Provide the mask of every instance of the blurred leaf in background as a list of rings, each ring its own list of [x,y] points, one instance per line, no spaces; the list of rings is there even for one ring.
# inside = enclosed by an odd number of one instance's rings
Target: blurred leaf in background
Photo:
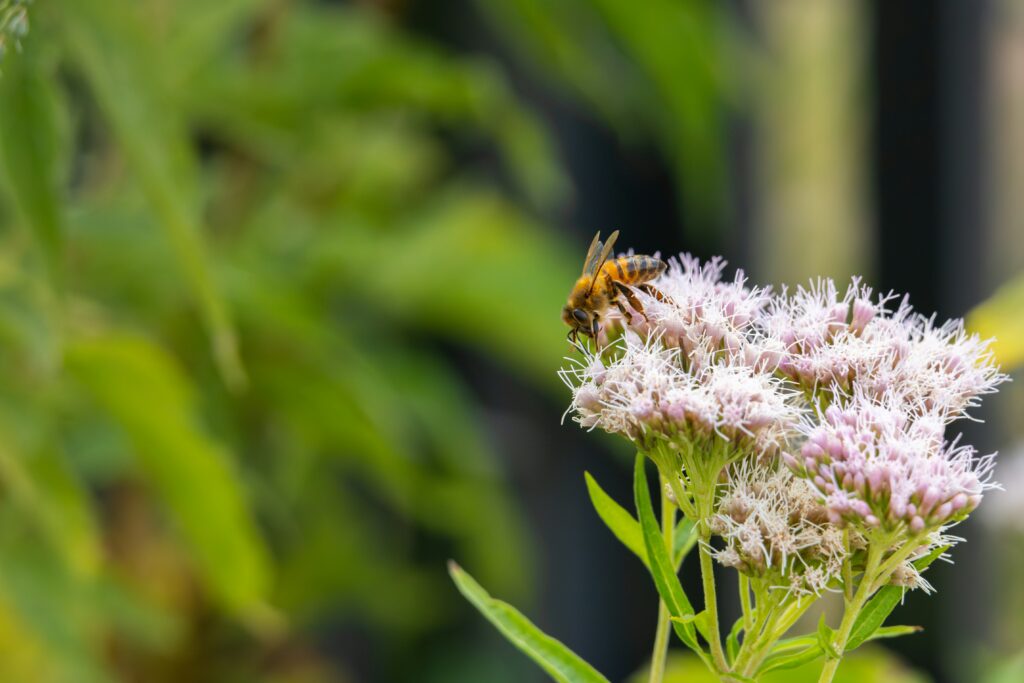
[[[834,679],[836,683],[927,683],[929,677],[908,668],[883,648],[865,647],[844,658],[843,666],[838,671]],[[665,674],[665,683],[715,683],[716,679],[698,659],[689,655],[676,654],[670,657]],[[821,660],[795,668],[770,672],[759,679],[765,683],[813,683],[818,680],[821,669]],[[633,679],[634,683],[646,681],[646,672],[640,672]]]
[[[998,361],[1006,371],[1012,371],[1024,363],[1024,318],[1021,314],[1024,309],[1024,276],[1017,276],[1000,287],[991,297],[980,304],[970,312],[967,318],[967,324],[970,330],[977,333],[983,338],[994,338],[992,348]]]
[[[625,3],[612,0],[476,0],[492,24],[516,49],[518,55],[555,89],[568,89],[620,134],[627,143],[657,146],[674,170],[678,192],[684,198],[694,227],[705,230],[725,224],[727,187],[725,115],[734,104],[735,83],[729,81],[731,26],[726,5],[705,0],[652,0],[641,3]]]
[[[488,585],[515,599],[531,591],[531,542],[484,427],[485,414],[446,349],[491,355],[548,389],[565,339],[556,314],[536,302],[559,302],[577,260],[540,225],[570,190],[545,132],[489,62],[453,56],[403,34],[370,8],[268,0],[57,0],[27,5],[33,31],[4,56],[0,87],[0,648],[3,680],[344,680],[352,674],[317,642],[342,625],[387,635],[383,679],[401,679],[419,643],[453,617],[441,555],[458,555]],[[468,145],[492,150],[500,168],[484,167],[454,151]],[[489,680],[502,662],[479,662],[477,675]]]

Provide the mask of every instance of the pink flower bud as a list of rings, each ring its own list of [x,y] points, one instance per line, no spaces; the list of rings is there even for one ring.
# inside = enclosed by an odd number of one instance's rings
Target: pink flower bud
[[[858,333],[862,332],[875,315],[876,311],[875,306],[865,299],[859,298],[853,302],[852,311],[851,328]]]

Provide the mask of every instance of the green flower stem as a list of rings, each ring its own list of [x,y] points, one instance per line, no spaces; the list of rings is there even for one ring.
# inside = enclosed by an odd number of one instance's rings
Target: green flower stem
[[[753,615],[751,611],[751,606],[749,580],[745,574],[739,572],[738,582],[740,602],[743,617],[744,631],[749,634],[753,626]]]
[[[897,567],[911,556],[920,546],[923,535],[918,535],[910,539],[898,550],[883,561],[882,557],[892,542],[892,536],[887,536],[874,539],[869,543],[867,563],[857,591],[852,600],[846,600],[843,619],[838,630],[833,645],[840,657],[828,659],[819,677],[819,683],[831,683],[838,668],[853,626],[858,616],[870,597],[887,582]]]
[[[658,620],[652,657],[649,683],[662,683],[666,663],[670,626],[669,613],[667,607],[663,601],[659,601]],[[659,477],[661,492],[661,503],[662,531],[666,546],[671,554],[674,545],[675,515],[676,508],[665,494],[665,475]]]
[[[842,659],[842,654],[854,623],[870,594],[867,590],[869,582],[864,580],[859,588],[852,602],[846,602],[843,619],[833,644],[836,651],[840,653],[840,657],[828,658],[818,679],[819,683],[831,683]]]
[[[833,645],[839,657],[829,657],[826,662],[819,677],[819,683],[831,683],[841,661],[850,633],[858,615],[870,596],[874,591],[873,586],[876,580],[881,559],[881,555],[885,547],[881,542],[870,542],[868,549],[868,557],[860,583],[852,600],[844,600],[844,614]]]
[[[729,669],[722,645],[718,619],[716,590],[713,569],[713,561],[707,544],[710,538],[706,523],[701,521],[701,535],[702,541],[699,545],[700,564],[701,570],[708,632],[707,636],[713,660],[720,672],[725,672]]]
[[[849,528],[843,530],[843,542],[845,553],[842,569],[844,596],[845,601],[851,601],[853,597],[853,578],[849,536]]]
[[[784,636],[816,601],[816,596],[804,596],[788,606],[777,618],[769,623],[767,628],[751,649],[748,656],[742,663],[738,660],[735,668],[745,676],[749,677],[753,675],[764,660],[770,653],[777,641]]]
[[[753,585],[754,589],[754,620],[750,630],[745,630],[744,639],[733,667],[735,671],[743,672],[748,669],[756,668],[749,664],[764,649],[764,645],[773,629],[774,619],[779,603],[775,600],[770,592],[766,592],[760,581],[755,581]]]

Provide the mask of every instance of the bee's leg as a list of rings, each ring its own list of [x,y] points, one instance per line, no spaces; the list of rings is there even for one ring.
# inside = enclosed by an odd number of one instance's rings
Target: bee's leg
[[[649,283],[648,283],[639,285],[639,289],[640,289],[657,300],[657,301],[671,303],[671,299],[658,289]]]
[[[615,280],[615,285],[618,292],[626,299],[633,310],[642,315],[644,314],[644,310],[632,289],[628,286]],[[622,307],[620,302],[616,299],[616,304],[623,313],[628,321],[628,316]]]

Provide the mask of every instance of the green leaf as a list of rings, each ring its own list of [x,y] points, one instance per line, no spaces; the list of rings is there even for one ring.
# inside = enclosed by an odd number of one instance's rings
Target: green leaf
[[[35,35],[25,42],[23,51],[12,51],[5,61],[0,79],[0,163],[3,167],[5,182],[22,217],[34,233],[44,252],[51,275],[58,278],[63,225],[62,199],[60,190],[61,158],[65,141],[61,129],[59,99],[53,65],[43,58],[41,47]]]
[[[813,642],[795,650],[787,650],[773,653],[765,659],[758,671],[760,675],[771,671],[795,668],[807,664],[822,656],[823,650],[817,642]]]
[[[236,387],[244,383],[245,378],[227,306],[212,275],[201,224],[195,162],[184,122],[175,116],[176,108],[168,106],[167,80],[146,26],[140,17],[138,7],[126,0],[61,0],[53,14],[59,17],[66,42],[88,82],[167,237],[170,246],[198,304],[204,322],[211,337],[214,357],[226,382]]]
[[[618,540],[632,552],[648,567],[648,561],[643,536],[640,525],[633,516],[606,493],[589,473],[585,471],[585,479],[590,499],[596,511],[601,519]]]
[[[200,575],[216,599],[230,609],[254,620],[269,616],[263,603],[268,591],[270,572],[267,553],[247,506],[241,486],[222,446],[196,425],[191,388],[183,374],[159,347],[138,337],[112,334],[68,344],[66,361],[68,369],[93,398],[125,431],[134,445],[134,453],[151,485],[155,488],[190,549]]]
[[[924,629],[920,626],[910,625],[896,625],[894,626],[882,627],[875,631],[866,641],[881,639],[899,637],[920,632]]]
[[[967,315],[966,322],[969,330],[978,334],[983,338],[990,338],[994,340],[991,347],[1004,371],[1010,371],[1024,363],[1024,317],[1019,314],[1024,308],[1024,274],[1020,274],[1003,285],[989,298],[980,304]]]
[[[467,573],[454,562],[449,561],[449,572],[460,592],[513,644],[544,669],[553,679],[562,683],[608,683],[607,679],[559,641],[543,633],[518,610],[504,602],[493,598]]]
[[[835,631],[826,624],[824,612],[820,617],[818,624],[816,633],[817,637],[817,642],[819,649],[831,658],[838,659],[840,655],[836,648],[834,640],[835,636]]]
[[[673,557],[676,568],[680,567],[683,561],[689,553],[697,544],[699,537],[696,526],[692,520],[683,517],[678,523],[674,532],[674,542]]]
[[[855,621],[845,648],[846,652],[852,651],[872,636],[882,625],[886,619],[903,597],[905,589],[897,586],[885,586],[872,597],[862,610]],[[950,546],[940,546],[927,555],[913,562],[918,571],[923,571],[947,550]]]
[[[803,649],[809,645],[813,645],[817,643],[817,634],[787,638],[777,641],[770,652],[774,653],[786,652]]]
[[[671,616],[681,619],[685,617],[694,615],[694,610],[685,593],[677,575],[655,517],[645,473],[645,456],[637,453],[634,471],[634,494],[647,555],[650,561],[649,568],[659,595],[666,606]],[[697,641],[693,624],[673,620],[674,628],[677,634],[686,645],[698,653],[702,651]]]
[[[730,661],[734,662],[739,651],[740,647],[739,634],[744,631],[743,624],[743,616],[741,615],[734,623],[728,635],[726,642],[727,653]]]
[[[687,614],[680,617],[671,616],[670,619],[673,623],[683,625],[688,625],[692,624],[705,639],[709,641],[709,615],[705,609],[700,612],[695,614]]]

